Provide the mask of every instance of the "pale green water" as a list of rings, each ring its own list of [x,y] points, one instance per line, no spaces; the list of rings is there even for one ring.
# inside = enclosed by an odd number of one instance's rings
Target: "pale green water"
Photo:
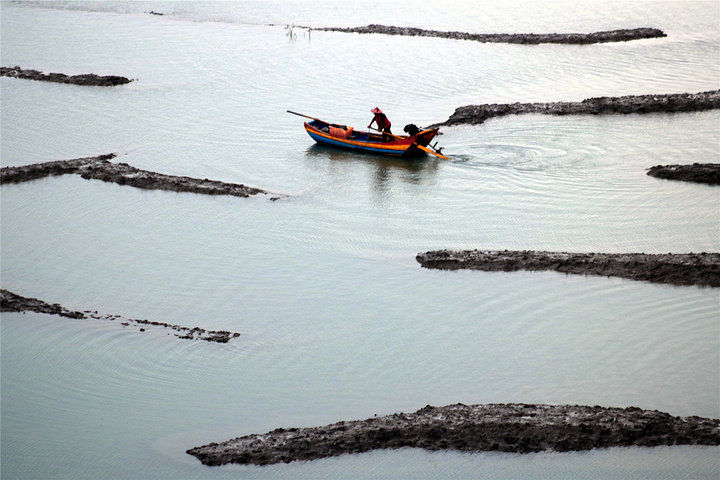
[[[264,468],[237,467],[207,468],[183,452],[190,447],[281,427],[315,425],[452,403],[541,402],[653,408],[679,415],[720,415],[720,295],[716,290],[653,285],[614,279],[526,273],[436,272],[421,269],[413,258],[417,252],[438,248],[519,248],[579,251],[695,252],[720,250],[720,189],[647,178],[644,169],[659,163],[718,162],[719,114],[582,117],[519,116],[492,120],[481,126],[446,129],[440,141],[453,160],[396,161],[317,148],[288,109],[361,127],[370,120],[369,108],[381,106],[399,131],[405,123],[427,124],[444,120],[456,107],[470,103],[577,100],[591,96],[704,91],[720,87],[720,16],[716,3],[512,3],[501,9],[490,4],[426,3],[110,2],[2,3],[2,64],[51,71],[124,75],[139,79],[126,87],[100,90],[1,78],[2,166],[117,152],[119,161],[158,172],[244,183],[292,196],[279,202],[142,191],[70,176],[2,187],[2,288],[71,308],[206,328],[238,330],[244,335],[227,346],[180,341],[162,331],[131,332],[114,323],[70,320],[34,314],[2,316],[2,477],[16,478],[708,478],[719,473],[717,449],[690,448],[617,450],[564,455],[464,455],[403,450]],[[481,32],[591,31],[652,25],[670,33],[667,39],[585,47],[488,45],[442,40],[312,32],[289,40],[281,23],[321,26],[378,23]]]

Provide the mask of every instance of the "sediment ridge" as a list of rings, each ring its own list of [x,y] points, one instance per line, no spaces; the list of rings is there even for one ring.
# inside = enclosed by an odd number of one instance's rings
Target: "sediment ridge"
[[[69,84],[84,86],[100,86],[104,87],[121,85],[130,83],[132,80],[125,77],[113,75],[105,76],[101,76],[94,74],[83,74],[70,76],[62,73],[50,73],[46,74],[40,71],[31,69],[23,69],[17,65],[12,67],[0,67],[0,76],[10,77],[30,80]]]
[[[554,271],[569,274],[577,274],[620,277],[627,279],[684,286],[689,285],[720,287],[720,253],[656,254],[634,253],[617,254],[599,253],[581,253],[526,251],[439,250],[417,254],[416,259],[424,268],[447,270],[469,269],[473,270],[510,272],[522,270],[531,271]]]
[[[570,44],[583,45],[613,42],[622,42],[642,39],[667,37],[667,35],[661,30],[654,28],[645,28],[625,29],[587,33],[512,34],[476,34],[464,32],[428,30],[419,28],[407,27],[387,26],[375,24],[365,26],[353,27],[332,27],[312,28],[316,30],[364,34],[377,34],[430,37],[481,42],[486,43],[504,43],[534,45],[547,43],[556,44]]]
[[[457,404],[441,407],[426,406],[414,413],[402,413],[311,428],[279,428],[263,435],[254,434],[190,449],[186,451],[206,465],[215,466],[229,463],[263,465],[311,460],[347,454],[361,453],[376,449],[421,448],[432,451],[449,450],[464,452],[484,452],[489,451],[526,454],[544,451],[583,451],[600,448],[637,446],[648,447],[674,445],[720,445],[720,420],[697,417],[678,417],[654,410],[643,410],[635,407],[611,408],[596,406],[508,404],[470,405]]]
[[[695,93],[667,94],[633,95],[618,97],[595,97],[586,99],[579,102],[562,102],[495,104],[470,105],[458,107],[452,115],[444,122],[433,125],[427,128],[433,128],[465,124],[478,125],[491,118],[509,115],[526,114],[573,115],[593,115],[663,113],[694,112],[720,108],[720,90]]]
[[[0,170],[0,184],[20,183],[50,176],[58,176],[68,174],[77,174],[86,179],[92,179],[150,190],[161,190],[209,195],[228,195],[247,198],[253,195],[272,195],[271,200],[278,200],[283,195],[274,195],[266,191],[244,185],[211,180],[169,175],[138,169],[127,164],[109,162],[117,155],[113,154],[100,155],[100,156],[48,162],[16,167],[5,167]]]
[[[720,185],[720,164],[705,163],[705,164],[695,163],[691,165],[659,165],[651,167],[648,171],[647,175],[658,178],[671,180],[675,180],[714,185]]]
[[[24,312],[28,311],[61,316],[76,319],[86,319],[90,318],[99,320],[118,321],[124,328],[130,326],[138,327],[140,332],[145,332],[147,328],[163,328],[175,330],[175,336],[181,339],[200,340],[219,343],[228,343],[231,339],[239,337],[240,333],[235,332],[206,330],[199,327],[190,328],[172,324],[147,320],[126,318],[119,315],[99,315],[97,311],[71,311],[58,304],[49,304],[41,300],[23,297],[7,290],[0,289],[0,312]]]

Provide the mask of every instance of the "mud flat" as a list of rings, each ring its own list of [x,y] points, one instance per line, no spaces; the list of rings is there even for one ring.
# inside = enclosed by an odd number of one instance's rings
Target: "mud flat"
[[[505,43],[534,45],[546,43],[561,44],[575,44],[582,45],[613,42],[620,42],[651,38],[658,38],[667,36],[663,31],[653,28],[639,28],[597,32],[584,34],[580,33],[521,34],[476,34],[453,31],[440,31],[406,27],[387,26],[372,24],[370,25],[350,28],[336,27],[313,28],[317,30],[364,34],[377,34],[430,37],[481,42],[486,43]]]
[[[214,466],[231,463],[263,465],[311,460],[378,449],[416,448],[470,452],[492,451],[524,454],[545,451],[569,452],[623,446],[720,445],[720,420],[697,417],[675,417],[666,413],[635,408],[607,408],[593,406],[506,404],[472,405],[457,404],[441,407],[427,406],[410,415],[402,413],[356,421],[341,422],[321,427],[277,429],[262,435],[254,434],[219,443],[213,443],[187,450],[188,454],[195,456],[205,465]]]
[[[95,311],[71,311],[58,304],[49,304],[39,299],[23,297],[7,290],[0,289],[0,312],[24,312],[28,311],[61,316],[76,319],[86,319],[90,318],[99,320],[118,321],[124,328],[130,326],[138,327],[140,332],[145,332],[147,328],[155,327],[175,330],[174,336],[182,339],[199,340],[220,343],[227,343],[232,339],[240,336],[238,332],[220,331],[210,331],[197,327],[192,328],[160,322],[128,318],[117,315],[100,315]]]
[[[27,69],[23,69],[18,66],[12,67],[0,67],[0,76],[4,76],[23,79],[49,82],[69,84],[85,86],[115,86],[129,83],[133,81],[125,77],[112,75],[108,76],[99,76],[95,74],[84,74],[71,76],[60,73],[50,73],[46,74],[37,70]]]
[[[276,200],[283,197],[260,189],[243,185],[205,179],[199,179],[188,177],[167,175],[138,169],[127,164],[110,162],[116,154],[108,154],[94,157],[48,162],[16,167],[5,167],[0,170],[0,184],[20,183],[50,176],[58,176],[68,174],[77,174],[86,179],[94,179],[143,189],[195,193],[209,195],[228,195],[248,198],[253,195],[272,195],[270,200]]]
[[[429,128],[467,124],[475,125],[480,124],[488,119],[507,115],[526,114],[573,115],[592,115],[660,113],[694,112],[720,108],[720,90],[695,93],[626,96],[620,97],[595,97],[576,102],[521,103],[468,105],[457,108],[453,114],[444,122],[433,125]]]
[[[716,185],[720,185],[720,164],[714,164],[710,163],[704,164],[695,163],[691,165],[659,165],[651,167],[648,171],[647,175],[663,179],[675,180]]]
[[[520,270],[533,271],[554,271],[569,274],[577,274],[620,277],[628,279],[678,285],[693,285],[713,287],[720,287],[720,253],[658,254],[631,253],[623,254],[547,252],[537,251],[492,251],[470,250],[461,251],[439,250],[417,254],[416,259],[424,268],[447,270],[469,269],[474,270],[511,272]]]

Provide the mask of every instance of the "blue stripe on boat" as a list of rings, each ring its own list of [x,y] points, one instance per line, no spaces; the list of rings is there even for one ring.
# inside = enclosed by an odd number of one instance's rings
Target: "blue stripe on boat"
[[[395,151],[387,149],[368,147],[370,146],[359,146],[337,141],[315,134],[314,132],[308,131],[308,133],[316,142],[330,145],[344,148],[361,150],[370,152],[383,154],[385,155],[402,156],[406,151]]]

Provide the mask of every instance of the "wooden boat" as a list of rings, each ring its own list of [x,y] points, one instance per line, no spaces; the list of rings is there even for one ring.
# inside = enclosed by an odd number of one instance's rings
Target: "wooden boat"
[[[428,145],[437,134],[439,129],[428,129],[415,132],[411,130],[412,135],[398,135],[357,131],[345,125],[335,124],[287,110],[290,113],[312,119],[312,121],[304,123],[305,130],[317,143],[333,147],[348,149],[384,155],[400,157],[411,157],[430,153],[441,158],[448,159]]]

